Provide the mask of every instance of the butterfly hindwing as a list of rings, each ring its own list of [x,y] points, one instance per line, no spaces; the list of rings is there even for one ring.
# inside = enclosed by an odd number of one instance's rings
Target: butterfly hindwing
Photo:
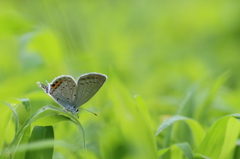
[[[78,107],[85,103],[95,95],[98,90],[99,90],[106,80],[107,78],[105,75],[97,73],[87,73],[89,74],[85,74],[79,77],[77,83],[76,97],[74,102],[73,105],[73,106]]]

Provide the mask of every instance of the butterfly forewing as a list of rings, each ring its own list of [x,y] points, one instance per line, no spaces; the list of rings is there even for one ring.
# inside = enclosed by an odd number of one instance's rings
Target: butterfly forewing
[[[76,83],[72,77],[70,76],[60,76],[56,78],[55,78],[51,84],[49,84],[50,89],[49,91],[50,97],[51,95],[53,99],[61,105],[66,107],[67,106],[72,105],[75,99],[76,91]]]
[[[86,102],[93,97],[98,90],[99,90],[106,80],[107,79],[106,76],[98,73],[88,73],[90,74],[86,74],[79,77],[77,84],[76,96],[75,100],[73,104],[73,106],[79,107],[80,106]]]
[[[57,103],[63,106],[66,105],[67,105],[69,104],[65,102],[67,101],[62,100],[62,96],[59,95],[61,94],[57,94],[57,95],[53,97],[53,96],[49,94],[49,87],[39,82],[38,83],[37,82],[38,86],[44,90],[45,90],[45,92],[51,96]],[[50,88],[51,90],[51,85]]]

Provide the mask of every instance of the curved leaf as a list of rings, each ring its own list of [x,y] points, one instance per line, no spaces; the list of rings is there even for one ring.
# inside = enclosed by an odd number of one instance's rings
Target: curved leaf
[[[191,133],[193,137],[194,145],[199,145],[203,138],[205,134],[203,129],[202,128],[195,120],[182,116],[177,115],[175,116],[171,116],[173,117],[169,118],[162,123],[159,127],[156,133],[155,132],[155,136],[156,136],[165,129],[174,123],[178,121],[183,121],[187,124],[191,131]],[[170,132],[167,134],[171,134]]]
[[[196,150],[195,152],[198,153],[202,154],[211,158],[216,158],[221,159],[232,158],[234,154],[234,151],[239,134],[240,130],[240,124],[238,120],[231,116],[227,116],[220,119],[213,124],[207,133],[205,137],[202,142]],[[212,145],[210,146],[205,146],[207,145]]]
[[[12,107],[12,105],[10,103],[4,102],[5,105],[11,109],[13,114],[15,118],[15,135],[17,133],[19,126],[19,120],[18,115],[14,107]]]

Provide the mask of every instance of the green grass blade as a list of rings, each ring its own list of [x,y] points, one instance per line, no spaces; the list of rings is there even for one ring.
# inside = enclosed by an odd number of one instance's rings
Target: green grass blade
[[[195,112],[196,120],[200,122],[200,123],[204,123],[209,120],[206,120],[206,117],[210,116],[209,113],[209,109],[210,111],[209,107],[215,98],[213,97],[215,97],[217,93],[220,88],[229,77],[229,72],[226,72],[224,73],[218,77],[208,92],[206,96],[206,99],[204,101],[198,108]]]
[[[19,120],[18,115],[14,107],[12,107],[12,105],[10,103],[4,102],[5,105],[11,109],[15,119],[15,135],[17,133],[19,126]]]
[[[5,146],[6,141],[5,141],[8,134],[7,133],[9,125],[10,121],[11,123],[12,115],[12,109],[10,108],[11,109],[6,109],[6,104],[3,102],[1,102],[0,105],[0,111],[2,114],[1,116],[3,120],[0,122],[0,129],[1,133],[0,142],[0,155],[1,157],[4,153],[4,149],[6,145]],[[15,126],[15,130],[16,132],[16,128]]]
[[[184,99],[180,105],[178,110],[177,115],[185,116],[186,117],[193,118],[193,113],[194,115],[195,109],[196,109],[194,105],[195,105],[194,101],[195,103],[196,86],[194,84],[187,93],[186,97]]]
[[[31,133],[31,125],[27,126],[24,130],[24,131],[23,135],[19,136],[21,137],[18,143],[17,142],[17,146],[20,145],[27,143],[28,143]],[[14,154],[14,158],[25,158],[25,152],[17,152]]]

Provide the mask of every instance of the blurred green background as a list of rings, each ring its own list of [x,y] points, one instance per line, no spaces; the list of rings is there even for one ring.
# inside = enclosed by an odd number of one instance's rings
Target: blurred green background
[[[97,113],[96,117],[84,111],[80,112],[79,119],[85,129],[88,158],[141,158],[156,158],[157,150],[164,147],[164,134],[157,137],[153,136],[161,122],[172,115],[179,114],[196,119],[206,129],[217,119],[224,115],[239,112],[240,98],[240,18],[240,0],[229,0],[197,1],[185,0],[180,1],[174,0],[167,1],[159,0],[121,0],[86,1],[76,0],[37,0],[33,1],[1,0],[0,6],[0,100],[14,102],[14,98],[29,98],[32,104],[32,112],[48,104],[58,105],[36,85],[37,81],[50,82],[59,75],[70,75],[76,78],[82,74],[90,72],[98,72],[108,75],[108,80],[96,95],[82,107]],[[81,143],[81,136],[74,125],[64,121],[54,127],[56,139],[60,139],[75,145]],[[0,147],[12,141],[14,133],[14,125],[8,122],[11,111],[1,103],[0,110],[6,116],[5,125],[10,124],[7,130],[2,130],[4,135]],[[56,145],[54,156],[62,156],[62,158],[73,158],[82,153],[77,151],[72,154],[70,150]],[[216,90],[210,101],[206,102],[209,90],[216,85],[219,78],[225,79]],[[182,113],[179,107],[188,99],[189,95],[193,97],[187,110]],[[145,106],[149,117],[145,118],[139,111],[139,104]],[[19,107],[20,120],[25,121],[24,110]],[[201,115],[196,115],[203,104],[204,108]],[[139,99],[135,100],[137,94]],[[204,115],[204,119],[200,117]]]

